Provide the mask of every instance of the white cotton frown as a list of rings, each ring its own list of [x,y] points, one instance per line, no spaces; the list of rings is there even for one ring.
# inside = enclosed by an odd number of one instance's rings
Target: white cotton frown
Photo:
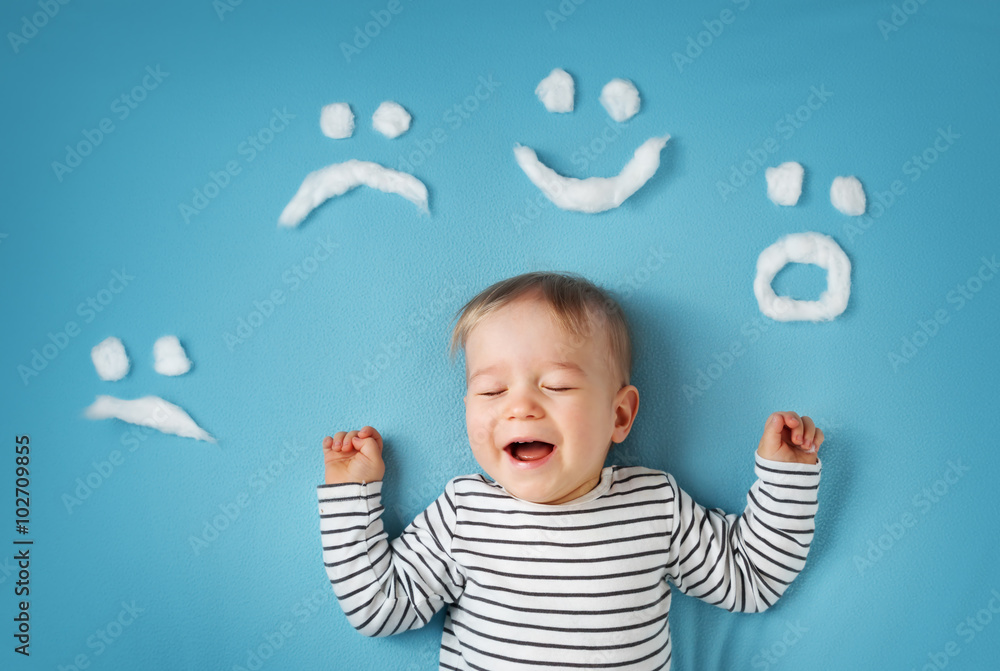
[[[354,116],[350,106],[346,103],[333,103],[323,107],[321,111],[320,127],[325,136],[335,139],[341,139],[351,137],[354,130]]]
[[[600,94],[600,102],[615,121],[621,123],[632,117],[639,111],[640,105],[639,93],[634,85],[628,80],[616,78],[607,83]]]
[[[575,90],[573,78],[570,74],[560,68],[556,68],[536,86],[535,94],[549,112],[558,113],[567,113],[573,111]]]
[[[863,188],[859,180],[855,176],[835,177],[831,186],[830,194],[831,202],[835,208],[847,215],[856,216],[864,214],[866,207],[866,200]]]
[[[636,151],[633,157],[617,176],[609,178],[593,177],[582,179],[561,176],[538,159],[534,150],[526,146],[516,145],[514,151],[517,162],[527,176],[554,204],[563,209],[588,213],[601,212],[618,206],[645,184],[658,169],[660,162],[660,153],[670,136],[648,138]]]
[[[295,227],[308,216],[310,212],[328,199],[340,195],[360,185],[365,185],[385,192],[398,194],[417,205],[422,212],[428,212],[428,194],[426,186],[419,180],[411,175],[386,168],[376,163],[353,159],[345,162],[331,165],[308,174],[303,181],[298,191],[279,216],[279,224],[288,227]]]
[[[104,381],[116,381],[121,379],[129,372],[129,360],[121,340],[116,337],[109,337],[91,349],[91,356],[97,373]]]
[[[395,138],[409,130],[412,116],[400,105],[392,101],[384,101],[377,109],[373,115],[373,128],[388,138]]]
[[[181,408],[157,396],[148,396],[132,400],[124,400],[109,396],[102,395],[97,397],[94,403],[85,410],[85,416],[90,419],[107,419],[111,418],[156,429],[164,433],[187,437],[212,443],[217,442],[213,437],[197,425],[191,417]]]
[[[767,195],[774,203],[784,206],[795,206],[801,194],[804,171],[803,167],[797,162],[786,162],[776,167],[770,167],[766,169],[765,174],[767,185]]]
[[[190,370],[192,362],[188,359],[184,350],[177,337],[172,335],[160,337],[154,344],[154,367],[157,373],[168,376],[177,376],[185,374]]]

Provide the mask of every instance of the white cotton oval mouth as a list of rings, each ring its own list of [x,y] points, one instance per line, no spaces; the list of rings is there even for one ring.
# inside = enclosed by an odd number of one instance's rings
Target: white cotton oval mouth
[[[849,300],[851,264],[847,256],[836,242],[831,237],[815,232],[807,232],[786,235],[760,253],[757,263],[757,272],[754,282],[754,291],[761,313],[777,321],[830,321],[845,311]],[[827,288],[817,301],[804,301],[776,295],[771,284],[778,271],[791,262],[816,265],[827,270]]]
[[[642,144],[617,176],[611,177],[592,177],[580,179],[560,175],[539,160],[534,150],[527,146],[515,145],[514,151],[517,162],[526,175],[544,194],[549,200],[562,209],[588,213],[602,212],[619,206],[639,189],[654,175],[660,164],[660,152],[671,136],[667,135],[660,137],[652,137]]]
[[[385,192],[398,194],[415,204],[424,213],[428,212],[428,194],[426,186],[414,176],[385,167],[377,163],[353,159],[345,162],[330,165],[310,173],[304,179],[296,194],[283,210],[279,218],[279,224],[288,227],[297,226],[316,208],[330,198],[341,195],[358,186],[363,185]]]

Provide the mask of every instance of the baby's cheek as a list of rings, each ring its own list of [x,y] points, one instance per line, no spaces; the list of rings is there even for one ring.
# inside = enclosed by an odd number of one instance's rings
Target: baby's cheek
[[[611,400],[596,405],[589,413],[591,424],[590,428],[594,436],[599,436],[602,443],[606,440],[610,441],[614,428],[616,420],[616,416],[615,409],[611,407]]]
[[[481,445],[487,443],[491,435],[492,422],[473,411],[467,411],[467,418],[466,418],[468,437],[472,445]]]

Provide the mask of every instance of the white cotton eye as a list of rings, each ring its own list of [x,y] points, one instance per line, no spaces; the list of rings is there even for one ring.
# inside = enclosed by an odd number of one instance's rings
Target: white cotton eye
[[[122,379],[129,371],[130,363],[121,340],[112,335],[91,349],[91,357],[98,375],[105,381],[116,381]]]
[[[608,82],[603,88],[599,98],[601,103],[605,108],[610,116],[617,122],[622,123],[636,114],[640,107],[640,99],[638,91],[631,81],[617,78]]]
[[[764,171],[767,183],[767,195],[776,204],[784,206],[795,206],[801,194],[804,171],[803,167],[798,162],[785,162],[776,167],[769,167]]]
[[[558,113],[573,112],[575,88],[572,76],[561,68],[554,68],[549,75],[539,82],[535,90],[535,94],[549,112]]]
[[[354,130],[354,116],[350,106],[346,103],[333,103],[323,107],[321,111],[320,127],[325,136],[335,139],[341,139],[351,137]]]
[[[859,180],[853,176],[837,177],[833,180],[830,191],[831,203],[842,213],[853,216],[858,216],[864,214],[866,207],[866,200],[863,188]]]
[[[390,139],[395,138],[409,130],[412,116],[400,105],[392,101],[384,101],[377,109],[373,115],[372,120],[374,129]]]
[[[185,374],[190,370],[192,363],[188,358],[178,338],[172,335],[160,337],[154,344],[154,368],[158,374],[169,376],[177,376]]]

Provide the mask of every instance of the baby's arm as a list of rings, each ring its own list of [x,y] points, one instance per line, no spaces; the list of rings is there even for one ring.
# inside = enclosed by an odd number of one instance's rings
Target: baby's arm
[[[455,523],[454,483],[449,481],[444,493],[407,527],[400,536],[390,542],[383,529],[381,497],[382,480],[374,481],[329,483],[317,486],[324,565],[335,593],[351,625],[366,636],[386,636],[422,626],[447,603],[455,602],[464,589],[465,574],[450,552]],[[370,433],[363,441],[375,441]],[[359,449],[376,449],[374,444]]]
[[[758,478],[748,493],[747,506],[742,515],[728,514],[718,508],[709,510],[694,502],[688,494],[679,488],[671,475],[667,476],[674,493],[670,506],[673,522],[667,569],[669,578],[682,592],[731,611],[760,612],[773,605],[803,568],[813,535],[821,464],[816,454],[803,455],[803,459],[815,459],[815,463],[792,461],[784,462],[762,457],[760,448],[755,455],[755,472]],[[764,433],[781,430],[781,425],[773,423],[773,414]]]

